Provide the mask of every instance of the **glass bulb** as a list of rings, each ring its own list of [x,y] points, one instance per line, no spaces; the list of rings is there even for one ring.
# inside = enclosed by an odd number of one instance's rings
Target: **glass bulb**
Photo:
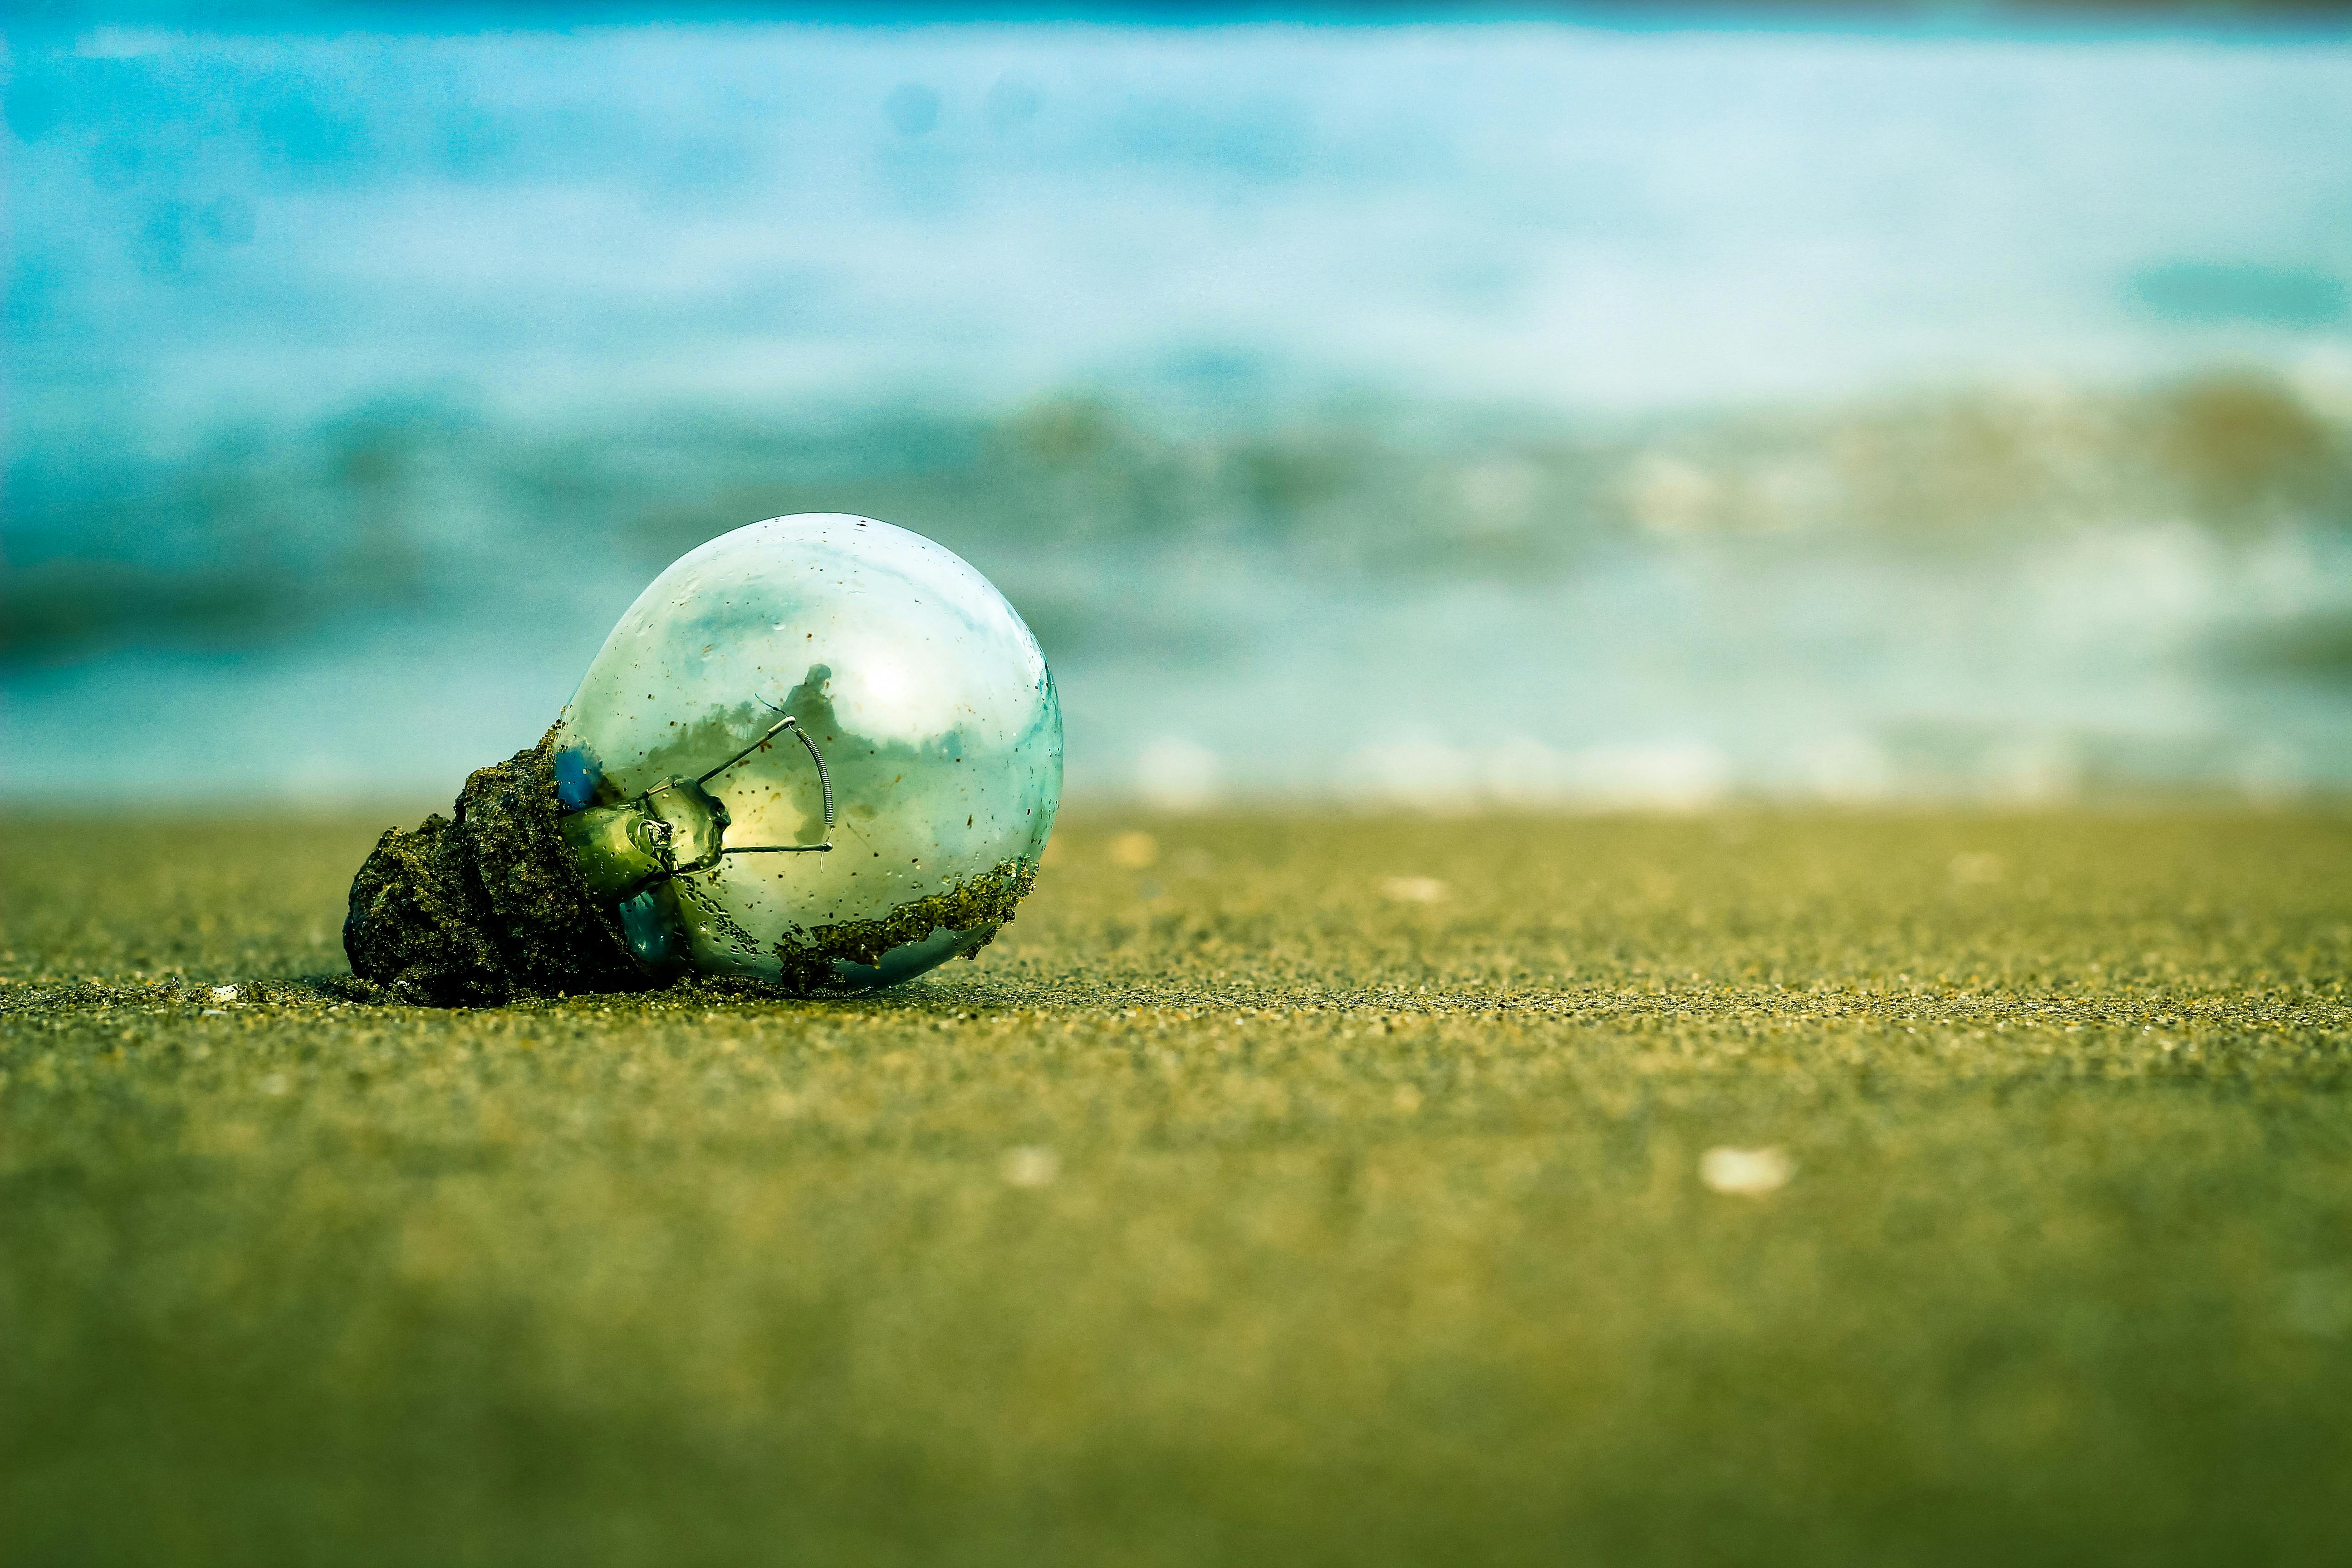
[[[675,563],[643,593],[609,636],[557,725],[555,771],[564,840],[590,889],[615,907],[633,953],[655,973],[701,973],[778,981],[802,990],[853,990],[900,981],[985,943],[1029,886],[1059,804],[1064,745],[1056,689],[1034,638],[1006,600],[975,570],[943,546],[881,521],[840,514],[803,514],[760,522],[712,540]]]

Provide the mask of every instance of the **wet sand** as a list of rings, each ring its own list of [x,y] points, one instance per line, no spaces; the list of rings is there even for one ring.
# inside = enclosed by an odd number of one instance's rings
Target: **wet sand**
[[[2188,811],[2030,816],[1740,814],[1654,819],[1079,818],[1065,826],[1032,900],[981,960],[875,997],[805,1003],[720,985],[446,1013],[355,1000],[337,948],[343,893],[382,817],[189,823],[16,818],[0,847],[0,1504],[14,1563],[1301,1563],[2326,1561],[2352,1547],[2336,1490],[2352,1456],[2352,816]]]

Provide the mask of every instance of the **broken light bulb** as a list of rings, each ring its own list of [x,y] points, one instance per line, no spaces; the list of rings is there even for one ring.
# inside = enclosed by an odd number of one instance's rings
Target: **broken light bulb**
[[[902,980],[987,942],[1030,885],[1059,799],[1063,745],[1057,694],[1034,637],[992,584],[949,550],[874,519],[814,513],[755,523],[702,545],[664,572],[615,626],[556,725],[535,749],[469,779],[454,819],[385,837],[355,883],[345,941],[356,973],[425,1000],[456,1001],[656,984],[689,972],[773,981],[803,993],[861,989]]]

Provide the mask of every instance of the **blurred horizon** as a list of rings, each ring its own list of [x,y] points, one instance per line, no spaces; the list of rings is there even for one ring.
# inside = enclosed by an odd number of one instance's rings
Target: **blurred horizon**
[[[1073,801],[1318,800],[1419,806],[1687,807],[1727,800],[2055,802],[2192,792],[2268,801],[2352,790],[2352,44],[2314,7],[2095,12],[2020,7],[1678,13],[1673,24],[1365,18],[1319,25],[953,20],[912,26],[631,18],[626,7],[431,7],[432,30],[276,29],[263,7],[111,7],[9,30],[9,432],[0,589],[0,795],[153,801],[442,795],[551,723],[613,621],[668,560],[725,529],[792,510],[857,510],[939,538],[995,580],[1036,630],[1066,696]]]

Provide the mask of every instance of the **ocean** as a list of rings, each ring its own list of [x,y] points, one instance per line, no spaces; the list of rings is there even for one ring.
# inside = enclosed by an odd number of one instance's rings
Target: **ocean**
[[[0,589],[0,792],[186,805],[439,795],[551,722],[612,622],[667,560],[725,529],[790,510],[856,510],[932,534],[994,579],[1036,630],[1064,692],[1072,795],[1176,807],[1253,798],[1383,805],[1681,807],[1741,799],[2035,802],[2189,792],[2276,799],[2352,785],[2352,45],[2324,36],[1566,26],[495,26],[444,12],[433,31],[11,31],[8,441]]]

